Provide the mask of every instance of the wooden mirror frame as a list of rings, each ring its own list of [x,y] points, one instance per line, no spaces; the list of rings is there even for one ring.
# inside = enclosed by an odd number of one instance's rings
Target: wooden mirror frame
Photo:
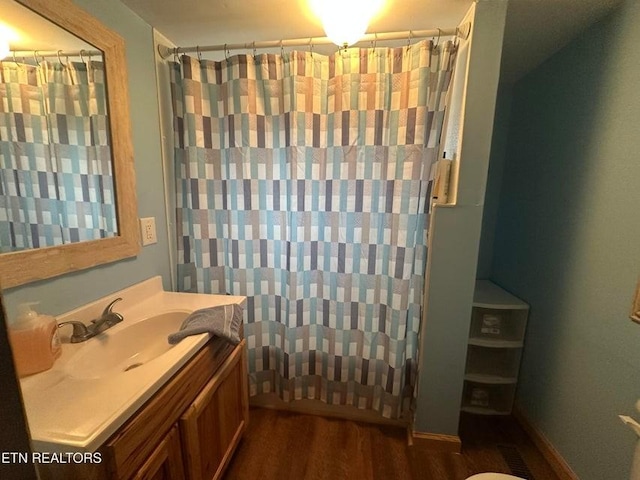
[[[637,323],[640,323],[640,278],[639,278],[637,286],[631,312],[630,314],[630,318]]]
[[[124,40],[89,14],[75,5],[69,0],[15,0],[19,3],[101,50],[104,55],[111,148],[116,198],[118,236],[109,238],[0,254],[0,288],[10,288],[138,255],[140,244],[138,230],[136,188],[130,117]]]

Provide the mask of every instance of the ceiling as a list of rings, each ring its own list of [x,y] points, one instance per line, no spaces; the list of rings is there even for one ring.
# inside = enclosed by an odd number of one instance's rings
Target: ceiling
[[[148,23],[178,46],[191,46],[311,37],[324,35],[321,25],[311,12],[306,0],[183,0],[170,2],[153,0],[121,0]],[[607,14],[621,0],[509,0],[501,80],[508,83],[518,79],[543,61],[590,25]],[[368,32],[402,31],[452,27],[457,25],[473,2],[469,0],[386,0],[384,9],[372,20]]]
[[[121,0],[177,46],[187,46],[219,44],[325,36],[322,27],[308,5],[309,0],[183,0],[169,1],[147,0]],[[618,4],[621,0],[510,0],[507,15],[501,77],[502,83],[512,83],[534,68],[594,22],[603,17]],[[474,0],[386,0],[384,8],[371,21],[368,32],[382,32],[416,30],[454,27],[461,20]],[[30,25],[30,29],[18,27],[20,42],[12,42],[11,49],[48,50],[89,48],[75,37],[44,21],[31,18],[37,16],[11,0],[0,0],[0,30],[3,22],[14,25]],[[318,52],[325,53],[335,51],[336,47],[316,47]]]

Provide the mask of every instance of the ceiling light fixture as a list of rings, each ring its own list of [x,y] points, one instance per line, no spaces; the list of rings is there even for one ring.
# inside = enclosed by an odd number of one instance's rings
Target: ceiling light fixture
[[[17,36],[14,30],[9,26],[1,21],[0,22],[0,60],[4,59],[11,53],[10,46],[10,42],[15,42]]]
[[[383,0],[310,0],[310,5],[312,9],[321,21],[327,37],[333,42],[340,47],[345,48],[358,42],[365,34],[369,23],[373,17],[378,11],[383,4]]]
[[[8,39],[4,38],[5,37],[0,36],[0,60],[4,59],[6,57],[10,54],[10,47]]]

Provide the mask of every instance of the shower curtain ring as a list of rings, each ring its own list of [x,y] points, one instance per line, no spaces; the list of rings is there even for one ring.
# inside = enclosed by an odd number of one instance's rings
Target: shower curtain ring
[[[313,56],[313,37],[310,37],[309,44],[310,50],[310,54],[312,58]]]
[[[256,59],[257,55],[256,50],[255,41],[253,41],[252,43],[252,47],[254,62]]]
[[[196,50],[198,59],[201,63],[202,60],[202,57],[199,46],[200,45],[196,46]]]
[[[85,53],[84,49],[81,49],[79,53],[80,54],[81,62],[84,63],[85,63],[84,56],[84,51]]]
[[[11,53],[13,53],[13,61],[17,68],[21,70],[25,69],[24,68],[24,64],[23,66],[25,60],[23,56],[22,59],[22,64],[17,63],[16,54],[15,50]]]
[[[284,58],[284,48],[283,41],[281,38],[280,42],[281,56],[282,57]]]
[[[33,53],[34,60],[36,64],[36,66],[40,67],[40,63],[37,58],[38,51],[36,50],[34,50],[34,55]]]
[[[224,50],[225,60],[229,61],[229,52],[226,42],[224,45]]]
[[[63,63],[61,59],[61,56],[62,50],[58,50],[57,53],[57,57],[60,64],[62,66],[66,68],[68,65],[68,55],[67,58],[67,64]]]
[[[435,46],[437,48],[439,45],[441,34],[441,29],[439,28],[437,28],[438,32],[438,34]]]
[[[407,42],[407,48],[410,48],[411,46],[412,35],[412,31],[410,30],[409,30]]]

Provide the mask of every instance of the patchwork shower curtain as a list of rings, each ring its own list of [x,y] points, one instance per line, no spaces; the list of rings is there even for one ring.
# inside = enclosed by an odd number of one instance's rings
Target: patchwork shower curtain
[[[309,52],[293,52],[283,55],[237,55],[217,63],[183,56],[180,64],[172,64],[177,191],[178,273],[180,290],[247,295],[244,330],[249,350],[250,394],[276,392],[283,400],[309,399],[373,410],[388,418],[400,418],[411,408],[416,380],[417,352],[427,250],[429,171],[437,157],[447,90],[451,79],[455,48],[450,42],[436,47],[429,40],[409,47],[390,49],[352,49],[327,57]]]
[[[44,247],[114,236],[117,230],[103,63],[99,62],[42,62],[38,65],[17,64],[12,61],[0,62],[0,250],[7,251],[38,247]]]

